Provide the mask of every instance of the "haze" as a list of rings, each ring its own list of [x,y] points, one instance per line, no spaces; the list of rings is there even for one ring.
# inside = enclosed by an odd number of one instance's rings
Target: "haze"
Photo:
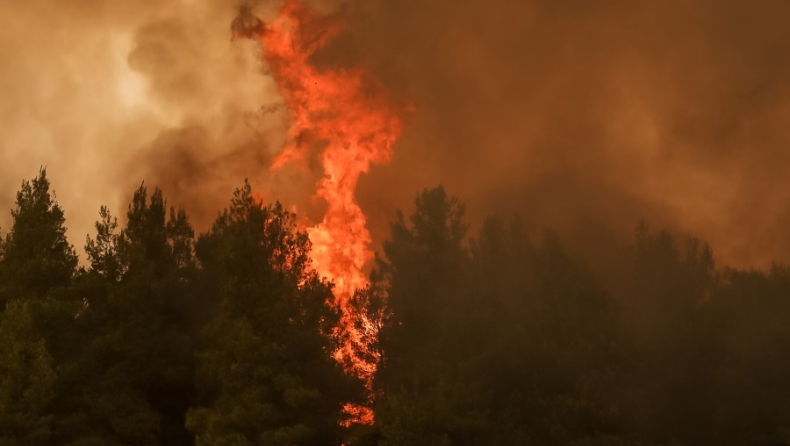
[[[368,66],[400,100],[415,105],[390,165],[376,166],[361,182],[358,193],[376,241],[380,243],[397,208],[408,208],[417,191],[440,184],[465,202],[474,222],[489,213],[518,214],[533,228],[552,227],[580,251],[593,252],[602,244],[629,241],[639,220],[707,239],[721,262],[735,266],[767,266],[772,260],[790,262],[789,204],[790,81],[790,3],[782,1],[661,1],[649,2],[518,1],[362,0],[318,5],[346,20],[347,34],[315,59],[327,66]],[[8,0],[0,4],[0,146],[0,209],[10,209],[22,179],[34,176],[45,165],[66,211],[70,241],[80,247],[103,203],[120,216],[139,182],[162,187],[171,204],[184,206],[198,229],[204,229],[246,176],[271,200],[282,200],[316,221],[323,205],[312,197],[318,172],[289,171],[274,178],[267,169],[273,156],[281,149],[288,116],[253,42],[230,41],[230,25],[240,6],[234,1],[206,0],[115,2],[107,0],[72,0],[60,2]],[[255,2],[255,12],[264,17],[276,10],[278,2]],[[7,229],[10,217],[4,211],[1,223]]]

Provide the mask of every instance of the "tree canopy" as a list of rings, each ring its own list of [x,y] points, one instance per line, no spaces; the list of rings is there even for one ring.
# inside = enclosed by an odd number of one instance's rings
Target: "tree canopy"
[[[65,217],[43,168],[33,180],[21,182],[7,234],[0,239],[0,445],[347,445],[352,446],[545,444],[550,445],[790,445],[790,352],[790,268],[778,264],[767,270],[718,267],[711,248],[705,242],[640,225],[615,277],[602,277],[593,266],[596,258],[578,254],[553,231],[530,235],[521,219],[492,216],[477,228],[468,224],[463,203],[440,186],[418,194],[411,213],[397,212],[370,274],[370,286],[355,293],[351,307],[380,329],[371,347],[380,361],[371,386],[348,374],[333,356],[344,338],[336,329],[341,314],[332,297],[333,284],[317,274],[310,260],[310,240],[295,216],[279,203],[265,204],[257,200],[246,180],[208,230],[196,235],[185,210],[169,206],[162,190],[141,185],[134,193],[121,223],[107,207],[100,207],[94,233],[87,237],[83,263],[66,237]],[[369,404],[375,415],[373,425],[351,424],[347,404]]]

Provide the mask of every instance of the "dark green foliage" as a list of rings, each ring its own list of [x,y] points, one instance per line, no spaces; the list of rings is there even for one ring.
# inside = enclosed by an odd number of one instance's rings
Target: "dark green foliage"
[[[0,347],[0,419],[0,438],[8,444],[44,444],[49,441],[55,410],[53,398],[57,375],[73,347],[71,320],[79,305],[69,290],[78,260],[73,247],[67,242],[64,213],[51,193],[45,169],[31,181],[23,181],[12,214],[13,224],[2,245],[0,263],[0,317],[2,321]]]
[[[440,188],[422,193],[409,228],[401,216],[392,227],[392,241],[385,243],[386,261],[379,262],[389,285],[387,304],[390,312],[382,332],[381,346],[385,355],[377,381],[383,396],[376,415],[385,445],[406,444],[424,445],[553,443],[566,444],[607,433],[610,416],[596,390],[609,383],[617,320],[605,295],[588,273],[565,254],[555,236],[548,234],[536,249],[526,239],[518,222],[506,227],[500,220],[490,219],[469,251],[463,247],[463,208]]]
[[[117,219],[112,217],[108,208],[101,206],[100,213],[101,220],[96,222],[95,226],[97,233],[95,240],[88,236],[86,242],[85,250],[90,262],[90,271],[94,274],[98,275],[111,281],[119,280],[123,271],[120,259],[117,252],[118,242],[118,235],[116,231],[118,227]]]
[[[51,403],[55,376],[51,357],[44,341],[34,330],[31,312],[29,304],[12,300],[0,317],[0,445],[37,444],[46,444],[50,437],[50,429],[53,418]]]
[[[398,219],[392,225],[392,240],[384,243],[385,259],[379,259],[382,280],[386,280],[388,284],[387,296],[388,316],[380,335],[384,354],[379,371],[379,383],[386,388],[392,385],[405,386],[416,392],[420,391],[422,385],[431,386],[426,380],[435,375],[431,372],[436,350],[442,346],[431,343],[443,341],[439,331],[449,327],[449,311],[463,298],[459,294],[464,286],[462,279],[468,268],[468,257],[461,245],[466,229],[462,222],[463,208],[454,198],[448,198],[442,187],[422,193],[417,200],[417,210],[410,220],[411,225],[407,224],[402,214],[398,214]]]
[[[2,285],[0,292],[0,302],[4,302],[13,297],[42,297],[50,288],[67,286],[75,270],[78,261],[74,248],[67,242],[64,213],[50,193],[50,184],[46,174],[46,169],[42,169],[37,177],[30,181],[23,181],[21,189],[17,192],[16,207],[12,212],[13,225],[3,244],[3,254],[0,260],[0,278]]]
[[[205,331],[206,345],[201,353],[198,370],[201,405],[190,411],[186,424],[196,435],[196,445],[329,445],[341,443],[343,430],[340,425],[342,404],[355,399],[359,389],[330,356],[336,347],[331,331],[339,317],[337,309],[330,306],[331,290],[309,266],[307,255],[309,244],[306,234],[295,230],[295,217],[277,204],[264,207],[252,198],[249,183],[236,191],[230,207],[221,214],[210,231],[198,240],[197,253],[206,275],[211,278],[212,290],[216,297],[215,316]]]
[[[463,206],[440,187],[420,193],[413,216],[398,214],[367,288],[355,294],[351,307],[381,328],[373,347],[382,357],[373,387],[376,419],[374,425],[344,427],[343,404],[364,402],[362,383],[346,374],[332,356],[342,338],[334,331],[340,311],[332,305],[331,286],[310,267],[308,235],[297,230],[296,217],[278,204],[266,206],[254,200],[249,183],[239,190],[208,232],[196,238],[184,211],[167,207],[162,192],[141,187],[134,193],[123,228],[103,206],[94,237],[87,237],[85,266],[78,269],[77,256],[67,241],[64,214],[51,193],[45,169],[33,181],[24,181],[12,213],[13,222],[0,248],[0,445],[345,445],[353,446],[546,444],[583,446],[790,445],[790,269],[776,264],[769,271],[716,269],[709,246],[639,226],[627,266],[605,290],[587,267],[550,232],[531,242],[520,222],[489,218],[476,236],[468,238]]]
[[[124,229],[116,233],[117,224],[106,208],[101,208],[96,239],[87,239],[86,250],[92,268],[81,278],[79,286],[86,304],[77,315],[76,322],[81,331],[83,355],[75,358],[65,379],[74,381],[80,397],[62,402],[71,410],[59,420],[58,439],[78,444],[95,441],[111,444],[192,444],[192,436],[184,429],[184,415],[193,398],[194,342],[193,306],[195,266],[192,257],[192,230],[183,211],[167,210],[162,193],[158,188],[149,198],[145,187],[141,186],[135,193],[127,214],[128,222]]]

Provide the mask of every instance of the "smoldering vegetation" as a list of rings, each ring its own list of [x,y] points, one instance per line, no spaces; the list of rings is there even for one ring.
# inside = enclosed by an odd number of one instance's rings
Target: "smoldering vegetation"
[[[464,204],[440,187],[422,191],[406,213],[395,213],[367,289],[359,290],[351,303],[355,317],[366,316],[380,331],[367,351],[376,354],[378,367],[370,387],[344,370],[331,355],[345,339],[336,330],[340,314],[331,297],[332,286],[311,270],[308,235],[298,230],[297,217],[278,203],[264,205],[245,181],[208,229],[197,236],[184,209],[169,208],[161,189],[136,189],[122,225],[102,206],[94,233],[86,239],[84,267],[66,236],[66,214],[55,198],[46,171],[23,183],[11,213],[12,222],[0,245],[0,444],[300,445],[476,445],[529,444],[586,445],[788,445],[789,358],[786,347],[790,330],[790,268],[776,263],[768,270],[719,267],[705,242],[639,224],[624,252],[612,247],[624,267],[616,277],[603,279],[554,232],[532,233],[521,221],[490,217],[471,235]],[[349,424],[348,403],[370,407],[376,418],[372,424]]]

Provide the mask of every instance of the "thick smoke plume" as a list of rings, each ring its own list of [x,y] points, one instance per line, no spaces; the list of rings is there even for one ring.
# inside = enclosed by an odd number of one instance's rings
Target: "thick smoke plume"
[[[374,167],[357,191],[376,240],[382,239],[396,207],[407,207],[417,191],[439,183],[463,199],[478,222],[487,212],[517,213],[534,228],[553,227],[586,252],[629,239],[639,219],[707,238],[722,262],[737,265],[767,265],[771,260],[790,261],[790,178],[787,174],[790,157],[790,35],[788,2],[718,0],[653,2],[548,0],[526,1],[363,0],[318,3],[323,12],[337,14],[347,22],[344,37],[315,57],[318,64],[335,67],[368,65],[398,97],[416,105],[390,165]],[[314,221],[322,215],[321,202],[312,199],[320,164],[307,171],[285,171],[271,178],[267,166],[282,147],[289,117],[252,42],[229,40],[239,3],[205,0],[114,2],[109,0],[31,1],[11,0],[0,5],[0,85],[6,96],[0,104],[1,207],[8,208],[22,178],[34,175],[39,165],[47,165],[69,220],[72,242],[80,244],[102,202],[121,212],[131,191],[142,181],[163,187],[172,204],[184,204],[199,227],[207,224],[245,175],[271,199],[279,198]],[[248,5],[261,18],[271,16],[279,2],[259,2]]]
[[[9,209],[22,178],[33,176],[40,165],[47,165],[60,201],[67,212],[72,242],[79,246],[96,218],[101,203],[122,214],[133,190],[144,180],[148,186],[162,186],[173,205],[184,205],[199,228],[207,226],[227,199],[234,186],[265,171],[282,138],[285,117],[278,108],[274,86],[255,54],[255,45],[230,41],[229,25],[236,13],[236,5],[204,0],[124,2],[90,0],[55,2],[13,0],[0,4],[0,58],[0,85],[6,96],[0,105],[0,127],[2,207]]]
[[[639,219],[709,238],[718,257],[728,263],[765,265],[773,259],[790,260],[788,173],[790,133],[790,29],[784,24],[790,4],[776,1],[627,2],[531,1],[454,2],[407,0],[363,3],[354,9],[357,35],[328,60],[366,57],[389,83],[414,101],[419,111],[391,165],[372,172],[362,192],[368,205],[379,200],[401,203],[421,185],[440,181],[467,201],[474,214],[516,211],[537,228],[548,225],[586,243],[599,239],[604,248],[614,233],[630,238]],[[406,187],[385,187],[395,182]]]

